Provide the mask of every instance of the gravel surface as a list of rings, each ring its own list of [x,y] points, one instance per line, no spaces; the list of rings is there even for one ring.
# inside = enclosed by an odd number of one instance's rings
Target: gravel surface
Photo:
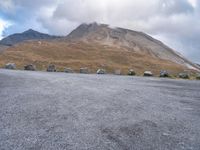
[[[96,150],[200,150],[200,81],[175,80],[154,78],[120,76],[108,75],[88,75],[74,74],[18,71],[13,71],[0,69],[0,149],[3,150]]]

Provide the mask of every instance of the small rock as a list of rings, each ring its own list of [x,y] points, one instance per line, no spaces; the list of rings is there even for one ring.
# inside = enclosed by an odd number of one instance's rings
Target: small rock
[[[163,69],[160,73],[160,77],[166,78],[164,77],[169,77],[169,75],[168,71],[164,70]]]
[[[89,69],[87,68],[80,68],[80,73],[84,74],[88,74],[89,73]]]
[[[150,77],[154,75],[153,74],[151,71],[145,71],[144,74],[144,76]]]
[[[189,79],[189,74],[187,73],[179,73],[179,78],[185,79]]]
[[[104,69],[98,69],[97,72],[97,74],[106,74],[106,70]]]
[[[121,70],[115,70],[114,74],[117,75],[121,75]]]
[[[130,69],[128,73],[129,76],[135,76],[136,74],[134,70],[132,69]]]
[[[29,64],[29,65],[24,66],[24,70],[31,71],[35,71],[36,69],[36,68],[33,64]]]
[[[47,72],[56,72],[56,66],[52,64],[50,64],[47,68]]]
[[[16,65],[13,63],[8,63],[5,65],[5,69],[16,69]]]
[[[65,68],[64,71],[66,73],[74,73],[74,71],[70,68]]]

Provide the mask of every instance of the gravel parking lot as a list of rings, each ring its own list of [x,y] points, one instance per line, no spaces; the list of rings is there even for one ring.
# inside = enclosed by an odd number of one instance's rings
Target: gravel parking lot
[[[200,150],[200,81],[178,80],[167,79],[108,75],[91,75],[41,72],[13,71],[0,69],[0,150],[86,150]]]

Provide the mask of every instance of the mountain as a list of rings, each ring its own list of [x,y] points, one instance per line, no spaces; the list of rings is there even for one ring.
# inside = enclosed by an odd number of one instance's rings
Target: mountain
[[[121,28],[113,28],[109,27],[109,25],[93,23],[91,24],[84,24],[80,25],[77,29],[71,32],[67,37],[67,39],[74,40],[80,40],[86,42],[94,42],[105,45],[114,46],[118,48],[138,53],[142,53],[147,54],[156,58],[168,60],[181,65],[184,65],[189,68],[194,69],[199,66],[194,64],[182,56],[172,49],[167,46],[161,42],[142,32],[139,32]]]
[[[16,63],[19,68],[23,68],[24,65],[31,63],[36,65],[39,70],[46,70],[46,67],[51,63],[55,64],[58,68],[63,70],[64,67],[69,67],[77,71],[82,67],[88,67],[94,74],[98,68],[105,68],[109,74],[119,69],[126,75],[128,69],[132,68],[139,74],[143,74],[144,70],[149,70],[158,75],[161,70],[168,70],[171,74],[176,74],[183,71],[193,71],[198,70],[197,66],[177,53],[177,52],[165,45],[161,42],[144,33],[121,28],[114,28],[104,24],[91,23],[93,24],[82,24],[69,34],[68,36],[57,39],[50,40],[44,40],[24,41],[7,49],[3,54],[0,54],[0,66],[3,66],[5,63],[12,62]]]
[[[53,36],[46,34],[35,31],[31,29],[28,30],[22,33],[19,33],[13,34],[5,38],[0,41],[0,45],[2,45],[11,46],[24,41],[31,40],[41,40],[44,39],[42,40],[46,39],[44,40],[51,39],[55,39],[60,37],[56,36]]]

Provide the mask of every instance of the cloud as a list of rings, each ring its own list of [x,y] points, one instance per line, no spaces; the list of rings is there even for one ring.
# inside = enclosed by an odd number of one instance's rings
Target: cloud
[[[12,25],[12,24],[0,18],[0,39],[4,38],[3,37],[3,31],[7,28]]]
[[[169,45],[194,61],[200,63],[200,58],[199,51],[200,45],[198,41],[200,40],[200,20],[199,22],[200,14],[200,2],[196,0],[153,0],[149,1],[145,0],[83,0],[34,0],[34,2],[29,0],[8,0],[0,2],[0,16],[15,23],[4,31],[6,35],[17,31],[19,32],[28,28],[32,28],[53,34],[60,35],[65,35],[81,23],[86,22],[96,22],[109,24],[113,26],[117,26],[145,32],[155,37],[157,37]]]

